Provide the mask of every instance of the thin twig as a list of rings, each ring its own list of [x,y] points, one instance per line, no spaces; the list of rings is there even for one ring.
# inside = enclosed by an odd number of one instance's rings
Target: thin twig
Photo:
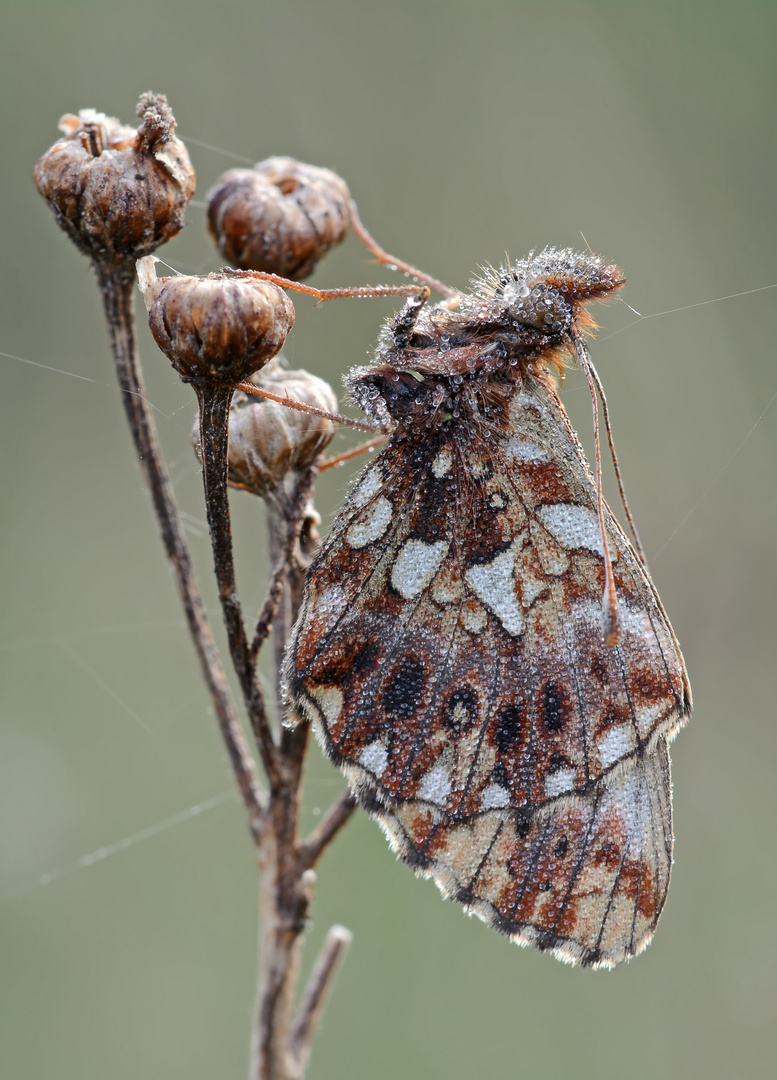
[[[265,598],[258,617],[251,646],[251,654],[255,658],[269,635],[274,617],[282,595],[288,566],[289,556],[288,546],[290,548],[294,540],[290,540],[287,547],[282,550],[278,556],[269,581]]]
[[[249,826],[255,838],[259,835],[264,801],[253,761],[237,717],[202,599],[193,574],[192,566],[168,475],[162,458],[154,422],[145,394],[134,329],[134,274],[129,272],[112,272],[96,266],[124,408],[140,464],[146,477],[167,555],[171,562],[190,633],[249,819]]]
[[[306,508],[311,492],[313,480],[318,470],[309,468],[302,474],[295,474],[295,482],[291,497],[280,499],[278,507],[268,505],[268,514],[279,514],[282,506],[289,504],[291,508],[286,514],[281,514],[285,523],[286,535],[284,544],[277,555],[269,581],[265,598],[258,617],[251,646],[251,653],[255,658],[269,634],[282,591],[291,558],[301,530]]]
[[[266,504],[270,556],[273,564],[285,558],[287,573],[284,575],[272,619],[275,683],[276,714],[280,720],[283,711],[282,694],[283,666],[284,655],[293,620],[288,579],[288,572],[291,560],[291,548],[296,537],[290,520],[280,510],[268,500]]]
[[[424,296],[428,298],[430,287],[439,292],[444,290],[443,295],[457,295],[456,291],[402,262],[384,254],[374,241],[370,242],[376,246],[370,249],[375,254],[385,255],[378,261],[387,262],[393,270],[401,269],[424,283],[420,285],[382,285],[347,287],[322,289],[266,271],[246,270],[225,268],[220,272],[226,276],[255,280],[268,281],[281,287],[315,297],[321,302],[336,299],[359,299],[383,297],[398,297],[411,298]],[[366,230],[361,226],[366,236]]]
[[[356,797],[347,789],[340,796],[330,807],[319,824],[303,843],[300,848],[298,865],[300,872],[316,866],[318,860],[337,834],[348,821],[352,815],[357,805]]]
[[[312,970],[296,1017],[290,1033],[289,1048],[294,1077],[303,1077],[307,1066],[312,1042],[327,998],[335,979],[340,964],[352,941],[352,933],[344,926],[336,925],[331,927]]]

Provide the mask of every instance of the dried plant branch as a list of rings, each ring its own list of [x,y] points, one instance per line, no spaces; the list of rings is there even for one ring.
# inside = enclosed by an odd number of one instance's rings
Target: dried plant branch
[[[292,599],[289,586],[289,573],[292,562],[292,550],[296,539],[297,529],[293,528],[291,518],[283,513],[278,506],[268,500],[267,505],[267,521],[270,554],[273,565],[283,558],[285,565],[285,573],[271,622],[273,639],[273,658],[275,677],[276,708],[278,717],[282,716],[284,706],[282,686],[284,653],[296,612],[296,605],[292,614]],[[301,509],[296,516],[301,519]]]
[[[265,599],[259,614],[250,648],[252,656],[256,657],[271,631],[275,615],[283,593],[290,556],[290,550],[294,542],[294,534],[290,529],[286,544],[277,556],[268,584]]]
[[[200,439],[207,516],[212,544],[214,568],[232,661],[240,683],[246,707],[261,756],[272,788],[277,787],[280,775],[277,750],[255,668],[255,662],[247,638],[235,578],[227,479],[228,418],[232,392],[229,387],[197,385],[196,390],[200,407]]]
[[[154,249],[181,229],[185,207],[194,189],[194,173],[184,146],[175,136],[175,120],[163,95],[144,94],[138,110],[144,121],[137,131],[90,109],[60,121],[65,135],[35,165],[35,182],[67,234],[91,260],[98,275],[124,407],[195,647],[248,816],[260,874],[260,925],[257,997],[251,1045],[250,1080],[299,1080],[307,1064],[311,1041],[338,964],[351,937],[343,928],[332,928],[314,969],[295,1021],[293,1010],[303,940],[316,883],[315,863],[353,811],[353,798],[342,796],[304,845],[298,836],[303,772],[309,736],[308,723],[273,732],[258,678],[256,657],[273,629],[278,713],[282,713],[281,660],[301,600],[306,566],[318,543],[312,488],[324,448],[335,433],[336,399],[329,385],[304,372],[293,373],[304,402],[243,383],[266,365],[265,381],[283,384],[285,376],[269,367],[294,323],[294,307],[281,285],[290,285],[323,299],[336,295],[373,295],[375,290],[312,290],[271,274],[221,272],[204,278],[156,276]],[[265,792],[238,719],[195,577],[144,387],[134,330],[135,259],[152,333],[182,379],[194,386],[199,404],[199,444],[215,574],[230,654],[268,782]],[[229,482],[262,497],[267,503],[272,573],[251,641],[248,637],[236,583],[228,492]],[[308,272],[329,246],[345,237],[348,211],[346,184],[331,173],[277,158],[264,192],[277,202],[288,185],[275,183],[278,163],[293,170],[296,185],[312,184],[317,207],[322,197],[331,201],[330,232],[311,249],[306,215],[276,245],[290,261],[288,272]],[[229,445],[230,412],[235,385],[308,415],[288,423],[288,410],[263,404],[245,427],[246,443],[232,447],[240,464],[234,468]],[[418,286],[379,289],[381,295],[416,295]]]
[[[340,965],[352,941],[352,933],[344,926],[334,925],[329,931],[312,970],[291,1030],[290,1039],[290,1052],[293,1068],[292,1077],[304,1077],[310,1053],[311,1045],[329,993],[332,987]]]
[[[357,800],[350,790],[346,790],[340,796],[330,807],[314,831],[309,835],[300,848],[299,857],[299,867],[301,871],[314,868],[323,853],[337,834],[348,821],[352,815],[357,805]]]
[[[260,788],[255,766],[237,718],[221,660],[212,633],[202,598],[193,573],[191,561],[169,479],[161,453],[153,417],[146,397],[137,348],[134,325],[134,277],[98,267],[97,271],[123,404],[140,464],[145,474],[166,552],[171,563],[191,636],[247,813],[252,834],[257,836],[261,827],[262,810],[265,800]]]

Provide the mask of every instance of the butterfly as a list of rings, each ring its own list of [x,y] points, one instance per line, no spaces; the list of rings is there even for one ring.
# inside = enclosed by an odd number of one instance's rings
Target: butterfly
[[[690,714],[691,693],[680,649],[636,542],[632,545],[602,497],[596,391],[600,396],[612,448],[607,406],[584,337],[593,324],[584,305],[614,293],[625,281],[619,268],[569,250],[547,249],[534,257],[486,270],[470,289],[431,307],[424,296],[412,296],[382,330],[374,364],[352,370],[345,380],[352,399],[375,425],[391,433],[384,448],[360,473],[310,569],[284,667],[289,725],[310,721],[328,757],[343,770],[361,805],[378,821],[401,860],[437,883],[442,892],[519,944],[532,944],[568,962],[609,968],[639,953],[650,940],[667,896],[673,845],[669,743]],[[569,355],[584,369],[593,397],[598,459],[594,476],[557,393],[557,380]]]

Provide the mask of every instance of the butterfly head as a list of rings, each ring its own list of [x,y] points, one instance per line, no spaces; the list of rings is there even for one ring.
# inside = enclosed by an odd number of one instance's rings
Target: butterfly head
[[[528,337],[538,334],[550,341],[564,340],[573,322],[591,323],[583,309],[587,302],[605,297],[623,285],[626,280],[619,268],[593,255],[582,255],[569,249],[547,248],[537,255],[512,263],[508,259],[498,270],[487,266],[479,278],[474,281],[471,295],[463,298],[462,311],[482,320],[490,319]]]

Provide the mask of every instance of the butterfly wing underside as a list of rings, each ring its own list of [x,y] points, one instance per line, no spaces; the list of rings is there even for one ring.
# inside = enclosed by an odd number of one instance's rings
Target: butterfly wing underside
[[[401,858],[512,939],[553,949],[562,959],[609,966],[639,951],[651,936],[665,899],[672,858],[671,789],[667,745],[690,710],[690,696],[680,651],[650,579],[609,510],[605,522],[621,612],[622,638],[615,648],[604,645],[601,618],[604,564],[594,481],[556,393],[542,380],[527,376],[512,402],[508,422],[487,435],[398,438],[363,471],[310,572],[290,650],[285,679],[295,715],[311,720],[327,753],[345,772],[363,804],[378,819]]]

